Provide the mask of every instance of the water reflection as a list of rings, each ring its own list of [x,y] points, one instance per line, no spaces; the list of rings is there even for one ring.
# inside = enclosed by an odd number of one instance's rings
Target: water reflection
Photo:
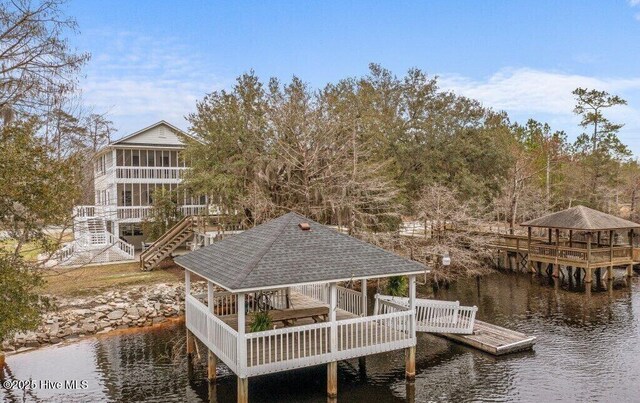
[[[436,292],[436,297],[479,306],[478,318],[539,337],[535,351],[496,358],[431,335],[420,334],[416,357],[416,381],[409,384],[404,380],[404,354],[400,351],[367,357],[365,368],[356,360],[339,362],[338,401],[414,402],[437,401],[634,401],[640,396],[640,385],[633,377],[640,369],[640,321],[638,315],[640,307],[640,285],[635,278],[631,288],[611,287],[603,292],[569,292],[560,280],[524,275],[495,274],[479,280],[469,279]],[[37,389],[27,392],[0,390],[0,400],[12,402],[33,401],[129,401],[168,402],[175,401],[226,402],[235,400],[236,380],[225,367],[219,367],[218,382],[211,386],[206,380],[206,352],[201,348],[201,360],[195,367],[193,377],[188,379],[184,354],[172,359],[172,349],[183,342],[184,328],[181,323],[164,328],[92,339],[69,345],[48,348],[9,357],[5,378],[48,380],[87,379],[90,387],[82,390]],[[249,393],[252,402],[326,402],[326,369],[322,366],[278,374],[250,378]],[[427,295],[427,289],[420,289],[418,294]]]

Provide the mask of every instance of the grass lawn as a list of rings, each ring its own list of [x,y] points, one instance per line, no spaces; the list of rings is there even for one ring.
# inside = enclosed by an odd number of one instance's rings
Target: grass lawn
[[[183,281],[184,277],[183,270],[174,264],[166,265],[149,272],[140,271],[139,263],[114,264],[66,269],[60,268],[46,271],[44,275],[45,284],[42,293],[65,297],[70,297],[94,295],[105,291],[116,290],[125,286],[164,283],[173,283]]]

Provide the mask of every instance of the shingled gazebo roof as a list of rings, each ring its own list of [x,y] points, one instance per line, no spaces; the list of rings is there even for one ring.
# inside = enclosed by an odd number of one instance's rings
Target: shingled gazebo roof
[[[238,292],[305,284],[343,281],[360,279],[424,273],[425,267],[421,264],[394,254],[376,246],[341,233],[298,214],[292,212],[246,231],[174,259],[176,263],[185,268],[232,292]],[[300,224],[309,224],[309,230],[304,230]]]
[[[521,223],[520,226],[531,227],[535,227],[589,231],[614,230],[640,228],[640,224],[580,205]]]

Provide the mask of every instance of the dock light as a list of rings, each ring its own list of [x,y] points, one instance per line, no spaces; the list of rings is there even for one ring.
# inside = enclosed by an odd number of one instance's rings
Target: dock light
[[[443,257],[442,260],[442,265],[445,266],[449,266],[451,263],[451,259],[448,253],[449,252],[446,252]]]

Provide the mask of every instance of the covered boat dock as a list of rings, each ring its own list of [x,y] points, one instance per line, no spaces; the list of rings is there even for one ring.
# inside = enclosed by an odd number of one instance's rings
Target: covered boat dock
[[[185,297],[188,358],[192,356],[194,336],[207,346],[209,353],[209,379],[215,382],[217,361],[222,360],[238,377],[238,402],[248,402],[248,377],[322,364],[327,364],[327,396],[337,397],[337,361],[395,350],[405,350],[406,376],[410,382],[415,376],[416,316],[416,275],[426,272],[424,266],[324,226],[296,213],[288,214],[175,259],[185,270]],[[398,305],[383,299],[377,300],[377,310],[370,316],[366,304],[366,280],[392,276],[408,276],[409,294],[406,305]],[[267,312],[271,318],[271,328],[252,332],[251,324],[259,312]],[[207,298],[191,294],[192,274],[207,281]],[[360,283],[360,291],[338,286],[341,282]]]

